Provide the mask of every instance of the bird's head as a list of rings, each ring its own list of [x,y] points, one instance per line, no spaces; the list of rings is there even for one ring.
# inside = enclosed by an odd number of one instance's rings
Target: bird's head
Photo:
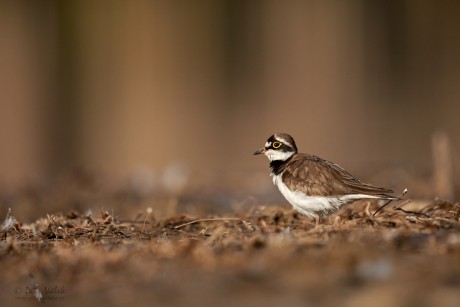
[[[264,147],[254,152],[254,155],[265,154],[270,161],[284,161],[288,159],[293,155],[297,153],[297,148],[294,140],[289,134],[283,133],[276,133],[268,138],[267,142],[266,142]]]

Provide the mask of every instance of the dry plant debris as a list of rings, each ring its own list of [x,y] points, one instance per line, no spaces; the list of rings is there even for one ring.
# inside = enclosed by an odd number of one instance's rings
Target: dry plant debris
[[[9,213],[0,229],[1,306],[15,305],[29,299],[43,300],[50,303],[64,299],[67,306],[95,305],[105,303],[116,305],[137,304],[159,306],[186,306],[250,304],[256,306],[278,305],[383,306],[457,306],[460,299],[460,206],[455,203],[436,200],[414,210],[399,206],[385,209],[372,217],[376,205],[365,203],[348,206],[328,217],[317,228],[313,222],[284,206],[260,206],[240,216],[177,216],[157,221],[151,208],[137,221],[122,221],[105,211],[93,216],[74,211],[64,214],[48,215],[30,224],[23,224]]]

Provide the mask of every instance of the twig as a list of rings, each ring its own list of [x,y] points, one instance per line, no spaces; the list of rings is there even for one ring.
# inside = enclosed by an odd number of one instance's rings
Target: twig
[[[148,207],[146,211],[147,213],[144,220],[143,224],[142,233],[144,233],[145,226],[148,218],[149,216],[152,212],[152,208],[150,207]]]
[[[429,214],[424,213],[422,212],[418,212],[402,209],[402,207],[411,202],[410,198],[409,200],[407,200],[403,203],[395,208],[393,209],[396,210],[401,211],[408,214],[423,215],[428,218],[430,218]]]
[[[433,170],[433,180],[436,194],[441,198],[450,199],[454,196],[455,190],[454,165],[452,148],[450,139],[446,132],[442,131],[438,131],[432,135],[432,142]]]
[[[369,217],[371,216],[369,209],[371,202],[369,201],[367,201],[367,204],[365,208],[366,215]]]
[[[394,209],[397,210],[398,210],[408,214],[422,215],[428,218],[429,218],[431,217],[427,214],[422,212],[417,212],[405,210],[400,207]]]
[[[398,196],[398,200],[401,200],[404,195],[407,194],[408,190],[409,189],[405,188],[400,196]]]
[[[399,196],[395,199],[391,199],[382,206],[375,211],[372,215],[373,218],[379,211],[380,211],[394,200],[401,200],[401,199],[408,191],[408,190],[406,187],[400,196]]]
[[[195,220],[182,224],[179,225],[174,227],[174,229],[178,229],[183,227],[189,225],[202,222],[219,221],[223,221],[238,220],[242,220],[239,218],[209,218],[205,219],[199,219]]]
[[[389,204],[394,200],[389,199],[391,200],[389,200],[382,206],[377,209],[372,215],[372,217],[375,217],[376,214]]]
[[[400,208],[401,208],[411,202],[412,200],[409,199],[407,200],[400,205],[395,208],[395,210],[396,210]]]

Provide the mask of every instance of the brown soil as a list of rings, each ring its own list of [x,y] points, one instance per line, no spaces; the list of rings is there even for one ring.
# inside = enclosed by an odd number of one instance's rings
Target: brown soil
[[[122,221],[105,212],[92,217],[78,212],[72,212],[44,217],[31,224],[22,224],[10,217],[10,225],[0,232],[0,257],[1,285],[0,306],[36,304],[40,292],[46,304],[74,306],[103,305],[125,306],[129,304],[157,306],[325,306],[460,306],[460,205],[448,202],[433,201],[405,207],[405,211],[387,208],[372,218],[375,203],[369,208],[366,203],[349,206],[328,217],[317,228],[313,222],[282,205],[265,207],[255,206],[250,212],[229,214],[227,219],[222,216],[206,216],[207,220],[196,221],[204,216],[179,216],[158,220],[146,213],[135,221]]]

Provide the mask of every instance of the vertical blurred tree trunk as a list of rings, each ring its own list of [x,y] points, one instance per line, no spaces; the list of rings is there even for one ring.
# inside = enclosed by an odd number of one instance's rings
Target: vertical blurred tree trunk
[[[216,132],[218,124],[213,118],[213,110],[219,89],[219,42],[215,26],[216,7],[212,5],[200,6],[184,1],[163,2],[139,1],[135,2],[111,1],[109,8],[105,2],[81,1],[75,4],[74,19],[77,29],[77,44],[80,48],[78,72],[79,129],[78,134],[79,159],[92,168],[108,172],[123,174],[139,168],[162,167],[175,160],[199,164],[205,160],[197,151],[206,148],[212,156],[212,146],[208,145]]]
[[[266,17],[266,40],[267,44],[265,85],[267,105],[259,111],[266,120],[262,123],[265,131],[278,131],[283,130],[293,133],[304,151],[326,155],[327,158],[344,161],[351,155],[356,155],[366,148],[369,132],[362,128],[362,120],[366,111],[362,88],[364,68],[361,60],[363,51],[361,37],[356,33],[360,31],[362,10],[359,3],[338,1],[293,1],[287,2],[269,1]]]
[[[449,134],[458,135],[456,116],[460,111],[458,83],[460,82],[460,61],[458,55],[460,51],[460,38],[457,32],[460,27],[460,5],[456,2],[429,1],[388,1],[376,3],[364,1],[364,39],[366,43],[366,81],[364,90],[367,101],[374,101],[374,118],[380,117],[388,120],[382,121],[374,121],[373,128],[381,143],[375,145],[382,159],[399,156],[408,164],[429,165],[430,157],[429,145],[432,133],[439,129],[444,130]],[[397,150],[389,155],[384,152],[382,145],[390,143]],[[408,152],[401,156],[401,151]],[[415,150],[417,154],[410,154]]]
[[[442,129],[451,136],[454,155],[458,141],[459,81],[460,64],[459,3],[433,1],[388,1],[382,2],[354,1],[183,1],[100,1],[80,0],[29,3],[14,1],[0,3],[0,84],[2,95],[0,103],[0,180],[16,183],[28,178],[50,174],[78,165],[122,177],[137,169],[161,169],[173,162],[181,162],[200,170],[226,175],[230,171],[260,168],[249,154],[273,131],[293,132],[302,150],[320,154],[354,169],[362,165],[404,157],[409,163],[416,159],[429,162],[429,141],[432,130]]]
[[[55,12],[51,3],[29,3],[18,1],[1,1],[0,6],[0,117],[0,184],[2,188],[12,187],[42,178],[46,172],[46,160],[48,140],[46,136],[49,110],[55,100],[55,96],[52,91],[55,79],[55,67],[54,59],[55,53],[54,28]]]

